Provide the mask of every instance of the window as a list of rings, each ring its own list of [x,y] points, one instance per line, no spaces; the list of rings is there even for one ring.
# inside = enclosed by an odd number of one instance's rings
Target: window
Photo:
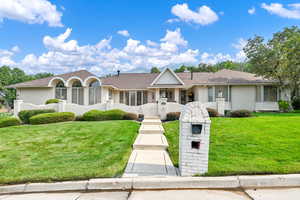
[[[147,104],[148,102],[148,92],[147,91],[143,91],[143,104]]]
[[[173,89],[160,89],[160,97],[163,98],[167,98],[167,101],[170,102],[174,101]]]
[[[225,98],[225,101],[228,102],[230,98],[229,99],[230,93],[230,87],[228,86],[215,86],[215,96],[216,98],[219,97],[220,94],[222,94],[222,97]]]
[[[67,98],[67,88],[65,87],[63,82],[61,81],[59,81],[56,86],[55,91],[55,98],[57,99],[66,100]]]
[[[264,86],[264,101],[267,102],[277,102],[278,98],[277,87],[273,86]]]
[[[75,81],[72,85],[72,103],[79,104],[79,105],[83,105],[83,88],[80,81]]]
[[[148,92],[146,91],[121,91],[120,94],[120,103],[123,103],[127,105],[133,106],[137,106],[145,104],[148,102]]]
[[[213,93],[214,88],[212,87],[208,87],[208,102],[214,102],[214,91]]]
[[[120,103],[124,104],[122,103],[124,103],[124,92],[122,91],[120,91]]]
[[[89,104],[91,105],[99,103],[101,103],[101,91],[100,82],[98,81],[94,81],[90,83],[89,88]]]
[[[262,87],[260,86],[256,86],[256,102],[262,102]]]
[[[112,89],[109,89],[109,100],[112,100],[113,98],[113,93]]]

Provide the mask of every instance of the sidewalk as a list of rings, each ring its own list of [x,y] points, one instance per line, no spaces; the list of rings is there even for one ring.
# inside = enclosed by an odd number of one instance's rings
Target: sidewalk
[[[161,120],[157,117],[149,117],[144,119],[141,126],[139,130],[139,134],[136,139],[133,145],[133,150],[124,173],[122,177],[150,176],[177,176],[175,167],[174,167],[167,151],[168,143],[164,135],[164,130],[162,126]]]

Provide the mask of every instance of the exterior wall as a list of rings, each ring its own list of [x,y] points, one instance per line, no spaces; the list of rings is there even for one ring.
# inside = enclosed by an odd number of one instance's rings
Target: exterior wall
[[[109,91],[107,87],[102,87],[101,97],[102,95],[101,99],[101,102],[104,103],[108,101],[109,99]]]
[[[17,98],[22,100],[26,103],[29,103],[39,105],[45,104],[45,102],[49,99],[55,98],[54,97],[54,88],[18,88],[17,91]]]
[[[162,74],[155,84],[165,84],[169,85],[170,84],[174,84],[176,85],[181,84],[171,72],[167,71],[164,71],[166,72]]]
[[[195,86],[193,89],[194,94],[195,98],[195,101],[200,101],[200,102],[204,103],[208,102],[208,91],[207,87],[199,86]]]
[[[232,110],[246,109],[249,110],[253,111],[255,110],[256,98],[256,93],[255,86],[232,86],[231,93],[231,98]]]

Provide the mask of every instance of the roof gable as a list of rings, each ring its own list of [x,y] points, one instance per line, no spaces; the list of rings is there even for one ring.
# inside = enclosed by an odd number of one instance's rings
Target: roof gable
[[[167,68],[159,74],[152,83],[151,86],[156,85],[184,85],[184,83],[174,72],[174,71],[168,68]]]

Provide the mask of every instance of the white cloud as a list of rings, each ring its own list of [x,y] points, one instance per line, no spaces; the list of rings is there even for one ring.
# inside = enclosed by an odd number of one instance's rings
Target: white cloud
[[[12,47],[11,50],[12,52],[17,53],[21,51],[19,47],[20,46],[15,45],[17,46]]]
[[[120,30],[117,32],[120,36],[121,35],[125,37],[129,37],[130,35],[128,31],[126,30]]]
[[[248,12],[251,16],[252,15],[256,13],[256,9],[257,8],[253,7],[249,9],[248,8]]]
[[[12,58],[15,54],[15,52],[7,50],[0,49],[0,66],[6,65],[11,66],[17,65],[16,64],[13,60]]]
[[[293,4],[289,4],[286,9],[282,4],[278,3],[272,3],[270,4],[262,3],[261,7],[269,12],[269,13],[280,16],[280,17],[292,19],[300,19],[300,3]]]
[[[0,0],[0,21],[3,21],[4,19],[8,19],[20,21],[31,24],[42,24],[47,22],[50,27],[61,27],[63,26],[61,22],[62,13],[57,10],[55,5],[51,4],[48,0]]]
[[[173,14],[179,18],[167,20],[169,21],[167,22],[175,22],[179,20],[182,21],[190,23],[193,23],[202,25],[206,25],[211,24],[215,22],[219,19],[218,15],[209,7],[205,5],[199,7],[197,11],[192,11],[194,10],[189,9],[188,4],[184,3],[182,4],[177,4],[174,6],[173,6],[171,10],[172,14]]]
[[[235,56],[234,60],[240,62],[242,62],[246,60],[246,55],[243,49],[247,44],[248,41],[242,38],[240,38],[237,42],[237,43],[232,44],[233,47],[239,51],[235,54]]]

